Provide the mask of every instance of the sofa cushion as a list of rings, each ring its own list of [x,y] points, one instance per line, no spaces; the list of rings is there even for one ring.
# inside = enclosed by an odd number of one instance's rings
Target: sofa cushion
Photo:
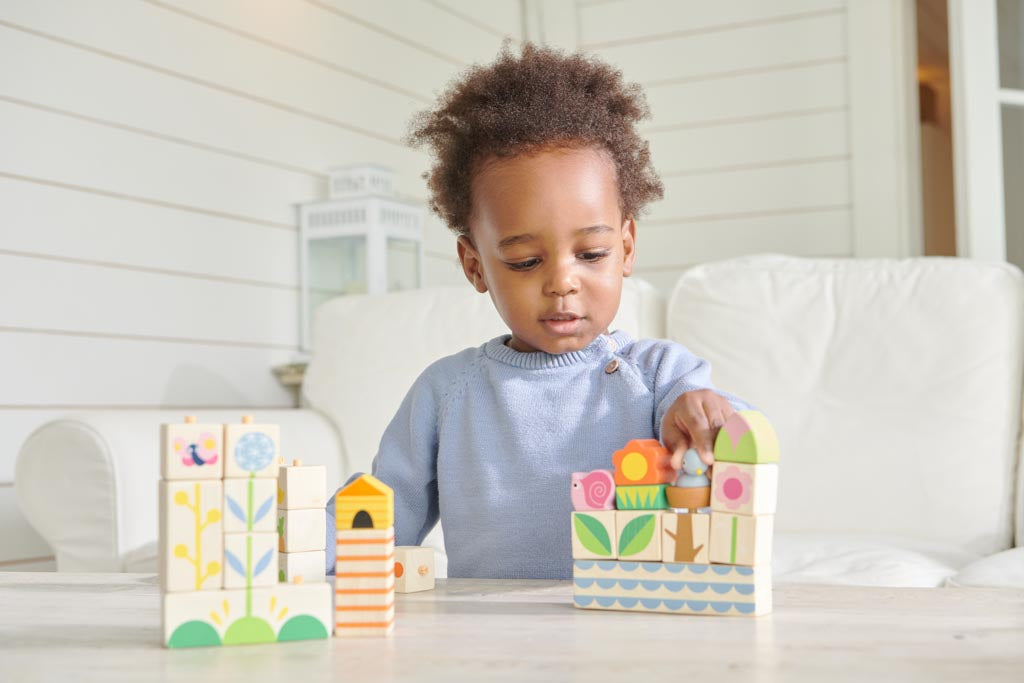
[[[1013,527],[1012,501],[1021,415],[1024,290],[1020,271],[1014,266],[957,259],[863,260],[806,259],[769,255],[701,265],[684,272],[671,295],[667,313],[667,334],[711,361],[715,383],[760,407],[776,425],[782,449],[779,503],[775,528],[780,532],[857,533],[939,543],[982,556],[1010,547]]]
[[[360,295],[335,298],[317,308],[313,322],[313,357],[306,371],[302,390],[305,403],[330,417],[340,432],[350,469],[342,475],[346,477],[356,471],[369,471],[383,433],[415,379],[433,361],[509,332],[488,297],[467,286],[427,288],[383,295]],[[622,329],[634,336],[663,336],[663,301],[650,284],[635,278],[626,279],[620,309],[610,328]]]

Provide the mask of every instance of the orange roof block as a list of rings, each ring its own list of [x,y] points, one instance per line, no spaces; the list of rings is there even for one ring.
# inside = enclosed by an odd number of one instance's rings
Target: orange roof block
[[[670,464],[671,453],[656,439],[635,439],[628,442],[623,449],[615,452],[612,459],[615,468],[614,479],[617,486],[645,485],[670,483],[675,480],[676,473]]]

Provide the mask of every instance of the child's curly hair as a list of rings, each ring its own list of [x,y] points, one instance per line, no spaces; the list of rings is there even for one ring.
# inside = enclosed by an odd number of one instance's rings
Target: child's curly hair
[[[436,160],[430,172],[424,174],[432,194],[431,207],[457,235],[469,234],[472,177],[484,161],[552,148],[600,147],[610,155],[615,165],[623,216],[636,218],[646,204],[663,196],[663,186],[650,161],[649,144],[635,132],[634,123],[649,117],[649,109],[639,84],[624,84],[621,72],[600,60],[577,53],[567,55],[554,49],[526,43],[517,57],[506,42],[493,65],[473,66],[451,84],[433,109],[419,113],[413,120],[407,140],[414,146],[429,146]]]

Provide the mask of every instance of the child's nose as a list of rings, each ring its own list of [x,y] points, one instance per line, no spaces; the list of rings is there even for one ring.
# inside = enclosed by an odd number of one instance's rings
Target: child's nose
[[[572,268],[565,265],[557,265],[552,267],[546,286],[546,290],[550,295],[557,296],[566,296],[578,292],[578,283],[576,278],[573,273]]]

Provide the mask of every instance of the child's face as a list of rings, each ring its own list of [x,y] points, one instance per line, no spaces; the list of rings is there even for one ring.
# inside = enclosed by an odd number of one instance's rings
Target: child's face
[[[554,354],[580,350],[607,330],[619,306],[623,278],[631,275],[635,252],[635,222],[621,216],[614,164],[606,154],[595,148],[553,150],[490,161],[477,173],[472,186],[473,205],[470,221],[470,237],[459,237],[458,251],[466,276],[479,292],[489,292],[498,312],[512,331],[511,347],[517,351],[543,351]]]

